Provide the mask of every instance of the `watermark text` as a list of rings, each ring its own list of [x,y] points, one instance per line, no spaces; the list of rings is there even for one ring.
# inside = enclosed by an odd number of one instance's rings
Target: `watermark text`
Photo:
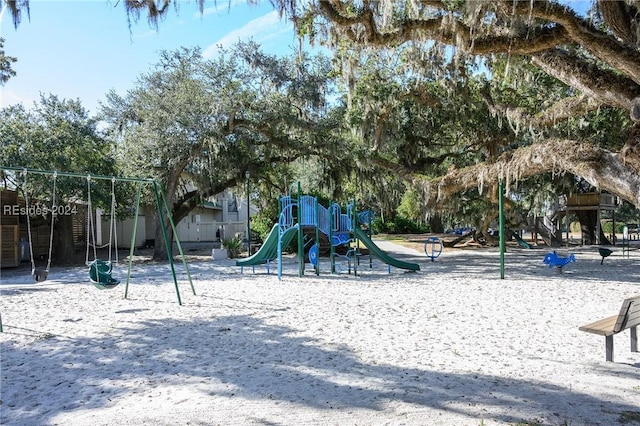
[[[35,204],[28,207],[19,205],[6,205],[2,206],[2,213],[6,216],[41,216],[45,217],[51,214],[54,216],[69,215],[76,214],[78,210],[76,205],[59,205],[49,206],[42,204]]]

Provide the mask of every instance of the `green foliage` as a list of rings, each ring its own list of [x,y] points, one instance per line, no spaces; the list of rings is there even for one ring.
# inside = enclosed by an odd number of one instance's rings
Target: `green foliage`
[[[406,234],[425,233],[430,232],[430,227],[426,224],[419,223],[400,215],[398,215],[392,220],[383,221],[377,217],[372,224],[372,229],[374,234],[382,233],[395,234]]]
[[[229,50],[223,50],[213,59],[205,59],[198,48],[161,52],[159,61],[151,70],[140,77],[134,88],[123,97],[113,92],[109,93],[102,111],[112,138],[119,140],[118,156],[130,176],[156,177],[165,186],[175,220],[180,220],[205,199],[231,187],[244,187],[244,170],[251,171],[252,192],[259,194],[258,199],[271,193],[286,191],[289,164],[304,156],[335,153],[335,140],[322,137],[336,126],[334,120],[325,120],[326,97],[331,94],[331,82],[327,77],[329,64],[326,58],[298,54],[280,58],[262,53],[256,43],[238,43]]]
[[[252,239],[254,235],[258,235],[260,239],[264,241],[271,230],[273,226],[274,222],[272,218],[264,214],[259,214],[252,217],[251,220],[251,225]]]
[[[96,120],[90,117],[78,100],[62,100],[53,95],[42,96],[30,111],[19,105],[5,107],[0,112],[0,164],[4,166],[110,176],[118,175],[112,152],[113,146],[97,128]],[[82,177],[58,176],[55,181],[56,205],[72,212],[79,211],[75,204],[79,201],[88,201],[88,188],[90,185],[92,206],[111,211],[111,182],[106,180],[88,180]],[[8,172],[2,176],[4,184],[15,187],[30,199],[51,207],[53,200],[54,180],[52,176],[31,173],[24,176],[20,173]],[[73,223],[71,215],[60,215],[55,222],[53,258],[59,262],[67,262],[74,257]],[[115,189],[118,215],[122,216],[125,207],[131,205],[135,192],[130,190],[128,184],[118,184]],[[126,198],[127,193],[132,198]]]
[[[78,100],[62,100],[53,95],[46,96],[41,95],[40,101],[30,110],[26,110],[22,105],[9,106],[0,110],[0,150],[2,157],[0,164],[15,167],[106,175],[118,175],[115,162],[112,157],[112,145],[97,128],[97,121],[89,116]],[[59,177],[56,182],[57,194],[57,202],[62,204],[71,200],[87,200],[87,180],[79,178]],[[51,176],[28,175],[30,195],[49,202],[53,188]],[[111,183],[106,181],[94,181],[92,185],[94,205],[107,208],[110,204]],[[125,186],[118,186],[117,198],[122,206],[128,202],[120,190]],[[22,189],[22,176],[15,175],[16,183]]]
[[[605,234],[609,234],[612,233],[613,227],[613,223],[611,222],[605,222],[601,224],[602,229]],[[621,227],[616,224],[616,225],[616,229]]]
[[[627,202],[623,202],[617,210],[615,214],[616,214],[616,222],[636,223],[640,223],[640,210]]]
[[[230,259],[236,258],[239,256],[242,246],[242,239],[237,237],[227,238],[223,239],[221,243],[223,248],[227,250],[228,255]]]
[[[397,209],[398,215],[402,217],[407,218],[413,221],[418,222],[423,218],[422,209],[421,211],[419,196],[417,192],[412,189],[410,189],[404,193],[401,202]]]
[[[607,221],[602,223],[602,229],[605,234],[612,234],[613,232],[613,222],[609,221]],[[626,226],[626,222],[616,222],[616,228],[615,233],[618,234],[622,234],[625,226]]]
[[[15,76],[16,72],[12,68],[12,64],[18,60],[14,57],[6,55],[4,49],[4,38],[0,38],[0,86],[4,85],[10,78]]]

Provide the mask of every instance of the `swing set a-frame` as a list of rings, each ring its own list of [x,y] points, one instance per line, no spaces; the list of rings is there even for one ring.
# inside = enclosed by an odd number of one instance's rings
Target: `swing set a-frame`
[[[87,205],[88,209],[87,224],[87,265],[89,269],[89,278],[93,285],[100,289],[109,289],[117,286],[120,282],[111,276],[111,246],[112,238],[115,234],[115,182],[128,182],[137,184],[136,204],[133,225],[124,298],[128,298],[128,293],[135,245],[142,190],[144,185],[150,185],[154,195],[156,207],[172,275],[178,303],[182,305],[174,262],[172,246],[168,235],[167,222],[171,229],[185,269],[188,280],[194,295],[196,294],[185,257],[166,196],[161,184],[152,178],[135,178],[76,173],[12,167],[0,165],[0,170],[22,174],[23,183],[29,174],[44,175],[51,176],[53,181],[51,230],[49,241],[49,254],[46,269],[38,269],[35,265],[31,240],[31,234],[28,204],[27,207],[27,221],[29,236],[29,247],[32,266],[32,275],[36,281],[42,281],[46,279],[49,272],[52,251],[54,222],[58,209],[56,205],[56,179],[61,176],[87,180]],[[92,222],[91,188],[93,180],[106,180],[111,181],[111,218],[109,242],[109,261],[98,259],[96,253],[95,227]],[[89,245],[94,247],[94,260],[89,262]],[[25,187],[25,202],[28,203],[29,198]],[[89,236],[93,232],[93,245],[89,240]],[[2,331],[2,323],[0,318],[0,331]]]

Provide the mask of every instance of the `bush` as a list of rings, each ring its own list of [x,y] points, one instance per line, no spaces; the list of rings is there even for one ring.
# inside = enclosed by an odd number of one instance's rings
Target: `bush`
[[[222,247],[226,249],[228,254],[228,257],[232,259],[238,257],[240,253],[242,245],[242,239],[235,237],[230,238],[226,238],[222,240]]]
[[[258,215],[251,218],[251,228],[252,240],[256,240],[256,236],[260,242],[264,240],[272,229],[274,223],[273,219],[267,216],[262,215]]]
[[[424,233],[430,232],[430,228],[428,224],[418,223],[405,217],[399,215],[392,221],[383,222],[377,217],[372,224],[372,229],[374,234],[378,233],[401,234]]]

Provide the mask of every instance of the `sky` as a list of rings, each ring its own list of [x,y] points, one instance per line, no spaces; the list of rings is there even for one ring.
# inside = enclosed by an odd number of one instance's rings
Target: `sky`
[[[222,0],[205,2],[205,10],[201,14],[194,0],[180,2],[178,12],[172,6],[166,18],[160,22],[157,30],[150,26],[144,14],[137,23],[132,21],[130,29],[123,3],[116,0],[69,0],[65,1],[31,0],[30,18],[24,15],[21,24],[15,29],[10,15],[4,9],[0,15],[1,37],[5,38],[4,49],[6,54],[18,58],[12,67],[18,74],[0,88],[0,107],[21,103],[28,109],[43,95],[52,94],[64,99],[80,99],[84,107],[94,114],[99,111],[99,103],[112,88],[122,95],[134,86],[138,77],[149,70],[158,60],[160,50],[174,50],[180,47],[201,47],[204,57],[214,57],[220,46],[230,46],[239,40],[252,40],[258,43],[267,54],[291,55],[298,46],[291,23],[279,17],[268,1],[262,1],[257,5],[249,5],[246,0]]]

